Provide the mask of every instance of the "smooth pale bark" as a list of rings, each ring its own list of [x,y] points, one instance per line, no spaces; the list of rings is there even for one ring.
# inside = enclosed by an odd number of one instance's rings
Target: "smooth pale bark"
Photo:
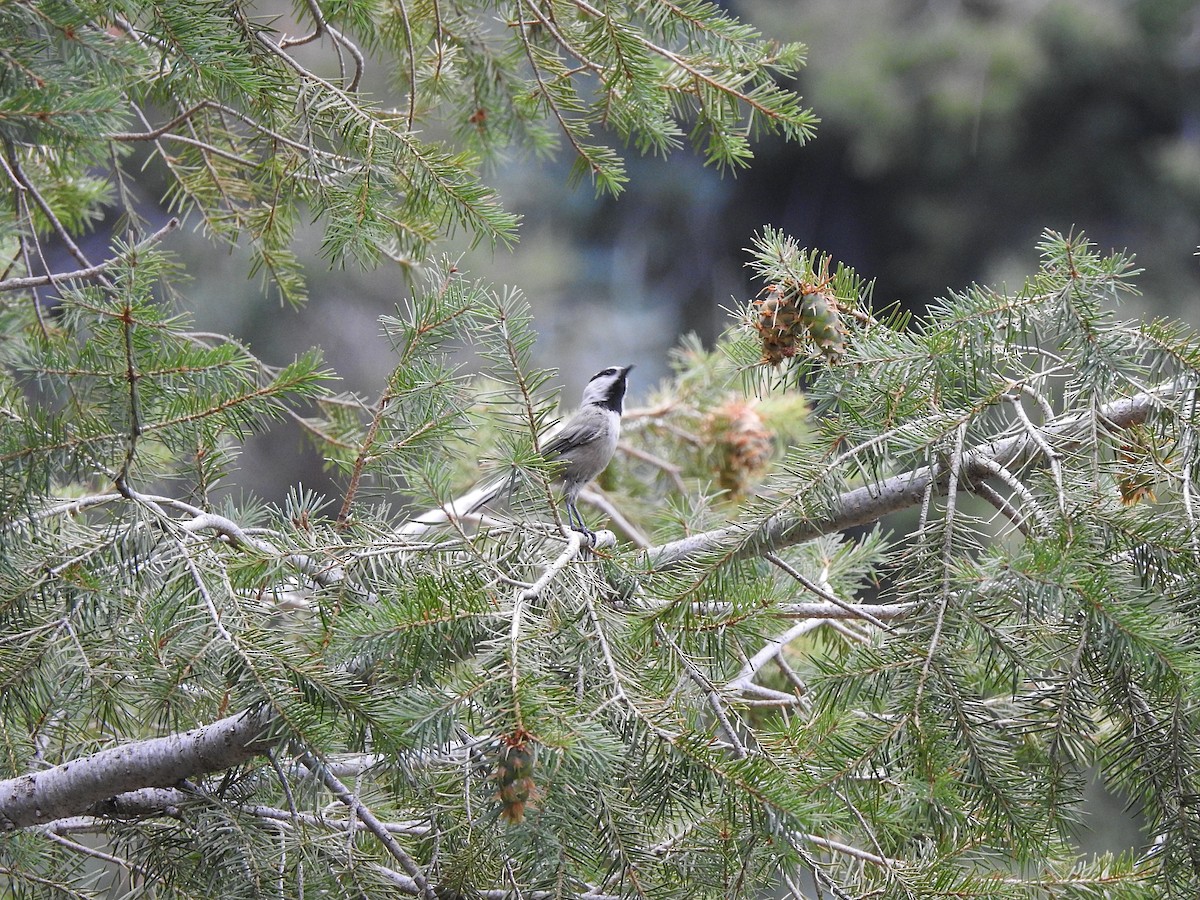
[[[13,830],[88,812],[95,804],[120,794],[144,788],[170,787],[189,777],[234,767],[270,749],[276,741],[269,736],[273,716],[269,711],[246,711],[189,731],[111,748],[50,768],[0,782],[0,829]]]
[[[919,504],[931,485],[935,493],[944,493],[948,483],[948,467],[929,465],[842,493],[831,505],[825,517],[803,518],[782,512],[760,521],[723,527],[647,549],[644,553],[646,566],[655,572],[675,568],[699,557],[723,553],[730,560],[754,557],[853,527],[869,524],[888,514]],[[1061,453],[1077,445],[1096,429],[1125,428],[1145,421],[1152,410],[1179,389],[1143,394],[1102,406],[1098,416],[1077,416],[1049,423],[1041,428],[1041,437]],[[960,470],[962,483],[968,488],[995,476],[996,465],[1014,470],[1045,454],[1033,436],[1022,434],[976,447],[965,454]]]

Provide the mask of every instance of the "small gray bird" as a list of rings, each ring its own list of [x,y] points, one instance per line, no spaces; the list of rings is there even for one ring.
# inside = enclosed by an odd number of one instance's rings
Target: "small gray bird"
[[[608,367],[592,377],[584,390],[580,409],[542,448],[547,459],[560,459],[566,462],[559,476],[564,486],[564,499],[570,526],[588,535],[592,535],[575,505],[581,490],[604,470],[614,455],[619,438],[628,374],[634,366],[623,367]]]
[[[628,375],[634,365],[604,368],[591,378],[584,390],[580,408],[542,447],[542,454],[548,461],[562,461],[561,469],[556,473],[556,480],[562,481],[569,527],[590,536],[594,534],[586,526],[576,504],[580,492],[607,467],[615,452],[619,437]],[[401,527],[398,533],[409,536],[419,534],[436,525],[477,512],[511,488],[510,478],[502,477],[479,486],[441,508],[427,512]]]

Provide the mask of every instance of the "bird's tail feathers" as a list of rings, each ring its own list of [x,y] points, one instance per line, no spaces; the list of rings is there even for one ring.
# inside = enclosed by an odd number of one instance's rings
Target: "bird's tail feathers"
[[[423,534],[435,527],[473,515],[513,490],[514,475],[510,473],[504,473],[482,482],[466,493],[449,501],[441,506],[427,511],[408,521],[397,529],[398,536],[415,537]]]

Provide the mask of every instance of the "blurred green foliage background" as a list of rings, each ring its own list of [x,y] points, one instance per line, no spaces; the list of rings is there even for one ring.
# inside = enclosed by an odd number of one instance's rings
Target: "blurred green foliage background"
[[[816,140],[804,146],[765,140],[751,169],[723,178],[687,155],[631,161],[631,185],[619,200],[594,201],[583,187],[573,192],[561,187],[568,159],[551,166],[522,164],[496,173],[503,194],[526,219],[521,244],[512,255],[471,259],[472,268],[526,287],[541,315],[548,362],[570,369],[582,358],[585,370],[628,356],[650,372],[679,334],[693,330],[708,340],[729,322],[724,308],[750,296],[745,248],[754,230],[769,223],[849,264],[876,283],[875,300],[919,309],[930,299],[974,281],[1018,285],[1036,264],[1034,246],[1043,229],[1083,230],[1103,248],[1129,248],[1147,270],[1141,280],[1147,311],[1197,320],[1200,263],[1194,255],[1200,239],[1200,4],[1186,0],[976,0],[969,2],[898,0],[738,0],[736,11],[772,38],[807,42],[811,61],[800,77],[801,92],[822,119]],[[597,331],[610,328],[613,337],[597,349]]]
[[[535,308],[541,364],[559,368],[567,407],[589,374],[610,363],[637,363],[634,404],[666,370],[668,352],[686,332],[708,341],[730,322],[727,311],[752,295],[745,250],[756,228],[771,223],[874,279],[876,305],[898,301],[911,308],[973,281],[1016,286],[1035,267],[1035,244],[1043,228],[1083,230],[1103,248],[1129,248],[1143,266],[1144,307],[1128,315],[1160,314],[1200,319],[1200,3],[1183,0],[735,0],[734,10],[772,38],[807,42],[811,61],[800,77],[801,93],[822,119],[815,140],[803,146],[763,140],[752,168],[724,177],[685,150],[663,158],[630,158],[630,183],[622,197],[597,199],[588,184],[566,186],[572,160],[565,149],[553,160],[512,159],[486,174],[512,210],[524,216],[520,243],[511,249],[450,247],[473,278],[523,287]],[[376,321],[404,296],[408,287],[394,268],[372,273],[330,268],[319,256],[316,230],[311,235],[311,302],[303,310],[282,309],[263,297],[243,258],[195,238],[184,252],[205,257],[195,269],[208,275],[191,289],[201,326],[242,336],[268,360],[284,361],[308,345],[321,345],[350,388],[374,396],[392,362]],[[239,482],[273,500],[298,480],[320,484],[320,461],[256,460],[252,444]],[[377,63],[369,67],[366,87],[388,102],[392,74]]]

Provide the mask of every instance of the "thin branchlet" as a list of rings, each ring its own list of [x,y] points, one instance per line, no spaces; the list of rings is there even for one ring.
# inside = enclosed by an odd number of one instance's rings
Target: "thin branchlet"
[[[304,209],[317,210],[329,260],[413,265],[448,231],[504,242],[516,224],[478,177],[476,156],[559,129],[602,190],[618,187],[625,172],[599,128],[659,152],[679,142],[685,119],[715,165],[744,164],[756,125],[804,138],[812,119],[774,77],[793,68],[798,50],[770,47],[715,5],[688,0],[615,10],[578,0],[555,7],[522,1],[505,27],[481,28],[463,6],[298,3],[296,39],[222,4],[149,6],[134,21],[72,22],[64,5],[6,5],[13,84],[34,73],[50,106],[83,83],[93,102],[86,112],[57,105],[44,122],[9,103],[0,172],[13,198],[0,305],[6,326],[0,388],[1,712],[7,749],[0,808],[5,827],[43,832],[13,879],[70,892],[76,871],[151,872],[176,893],[397,891],[416,896],[753,896],[810,871],[826,897],[1086,891],[1186,884],[1200,855],[1200,825],[1188,811],[1197,791],[1195,458],[1197,340],[1169,326],[1124,327],[1104,309],[1128,284],[1130,261],[1071,236],[1046,235],[1042,266],[1019,292],[966,289],[911,319],[879,313],[859,275],[773,230],[753,242],[755,273],[796,290],[803,323],[769,367],[749,305],[714,349],[685,343],[672,378],[637,412],[596,503],[639,546],[563,533],[537,445],[553,405],[534,359],[535,326],[519,294],[469,283],[442,260],[406,312],[381,319],[397,363],[374,401],[332,392],[315,354],[276,366],[239,341],[193,330],[162,237],[141,210],[129,150],[168,181],[178,216],[249,252],[286,297],[303,295],[301,267],[291,248]],[[301,421],[337,474],[335,503],[298,489],[273,506],[221,489],[238,451],[253,434],[271,446],[273,417]],[[1159,839],[1152,854],[1082,860],[1067,838],[1083,771],[1094,763],[1110,785],[1139,800]],[[403,535],[399,495],[440,507],[486,458],[507,470],[529,471],[542,489],[520,509],[450,523],[444,534]],[[407,106],[386,110],[358,90],[381,54],[406,74]],[[98,249],[80,239],[110,207],[125,212],[130,239]],[[492,381],[467,379],[455,367],[471,352]],[[198,872],[162,863],[176,853],[215,861]],[[459,148],[421,136],[440,116]],[[335,49],[326,73],[308,54],[323,40]],[[75,840],[121,823],[119,842]],[[740,431],[716,410],[741,407]],[[71,258],[55,270],[52,240]]]

